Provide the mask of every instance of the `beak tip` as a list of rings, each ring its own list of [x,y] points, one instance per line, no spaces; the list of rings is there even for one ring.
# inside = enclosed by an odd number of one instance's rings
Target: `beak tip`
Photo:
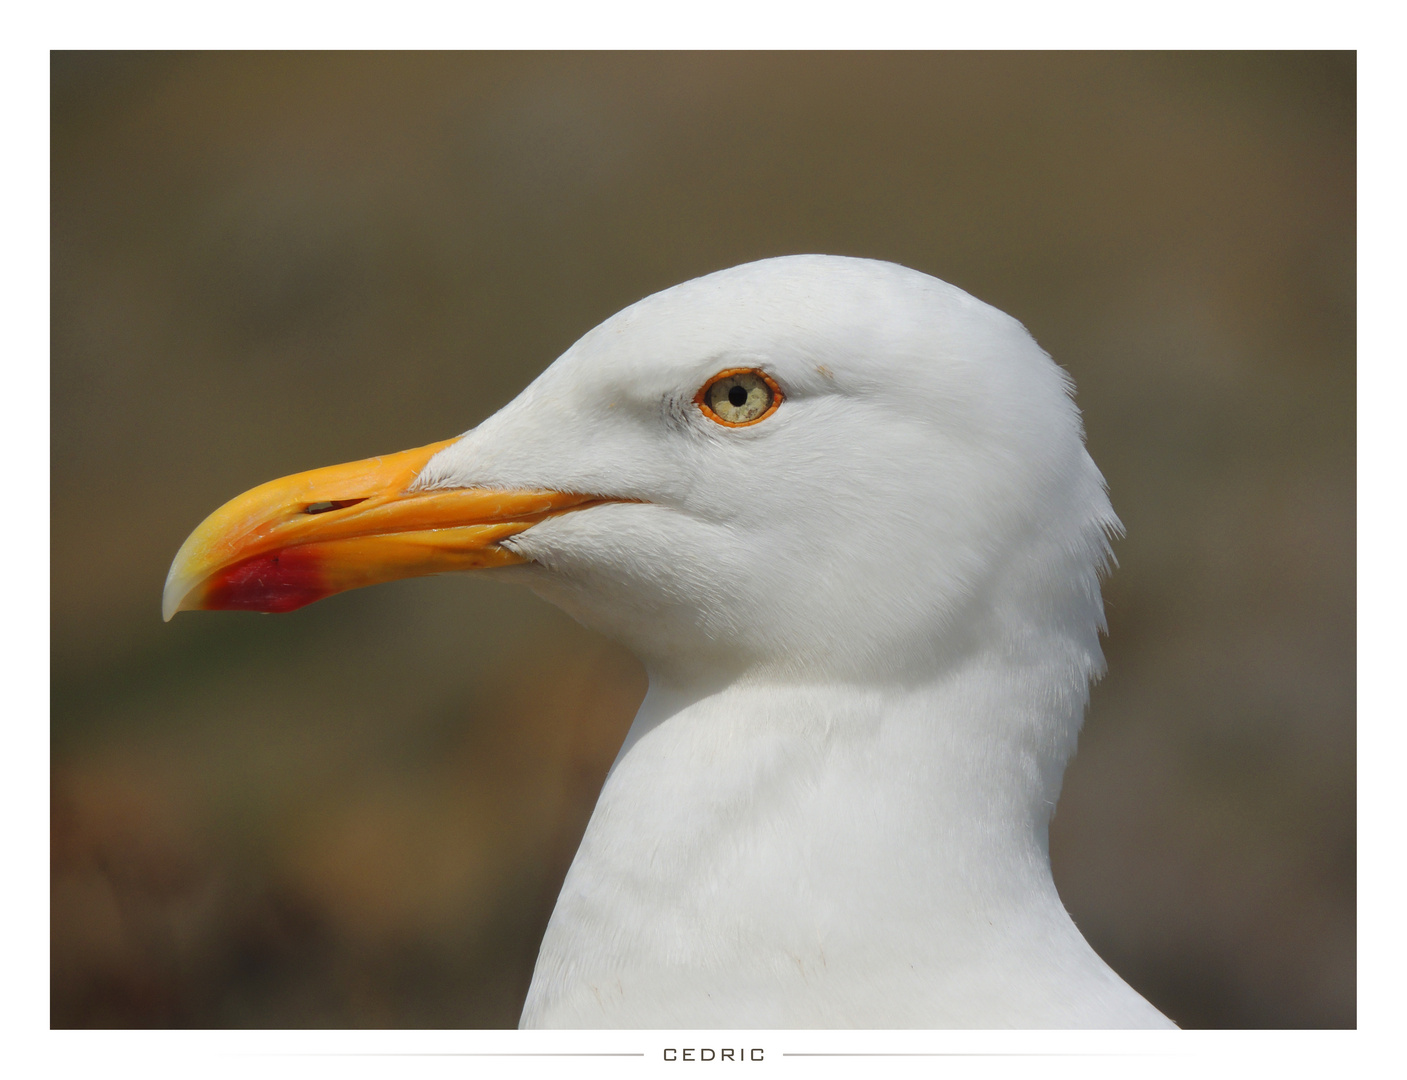
[[[162,614],[163,622],[169,622],[178,611],[183,610],[184,602],[191,592],[192,582],[184,575],[178,575],[176,566],[174,563],[164,585],[162,600]]]

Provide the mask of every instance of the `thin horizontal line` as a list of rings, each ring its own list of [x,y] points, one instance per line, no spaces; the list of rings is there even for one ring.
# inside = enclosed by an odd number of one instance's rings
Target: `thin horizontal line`
[[[251,1056],[304,1057],[488,1057],[492,1056],[535,1057],[644,1057],[644,1052],[323,1052],[292,1052],[288,1053],[258,1053]]]
[[[1105,1052],[782,1052],[781,1057],[833,1057],[922,1056],[970,1057],[982,1056],[1005,1057],[1025,1056],[1042,1057],[1068,1056],[1073,1057],[1116,1056],[1169,1056],[1165,1054],[1148,1054]]]

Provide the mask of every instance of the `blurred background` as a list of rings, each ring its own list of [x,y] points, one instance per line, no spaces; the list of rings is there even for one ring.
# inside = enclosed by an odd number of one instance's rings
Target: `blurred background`
[[[267,478],[454,436],[494,412],[582,333],[623,306],[674,283],[758,257],[816,251],[890,259],[943,278],[1016,316],[1076,379],[1091,446],[1127,529],[1107,590],[1109,676],[1098,686],[1051,832],[1059,892],[1096,950],[1156,1005],[1185,1027],[1335,1027],[1355,1025],[1355,61],[1352,54],[56,54],[52,57],[52,1025],[68,1026],[513,1026],[547,917],[601,782],[645,687],[634,660],[525,592],[463,576],[410,581],[337,596],[291,615],[188,614],[161,624],[160,586],[180,541],[217,504]]]

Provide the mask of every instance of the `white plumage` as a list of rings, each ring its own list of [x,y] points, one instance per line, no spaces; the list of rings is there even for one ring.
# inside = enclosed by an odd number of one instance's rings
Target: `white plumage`
[[[703,277],[643,300],[590,331],[507,407],[428,461],[413,490],[476,488],[586,492],[619,500],[551,517],[501,542],[529,562],[490,571],[516,579],[631,649],[647,667],[651,687],[602,792],[544,938],[521,1024],[526,1027],[932,1027],[1167,1026],[1168,1021],[1099,960],[1064,911],[1051,879],[1046,831],[1101,656],[1099,577],[1118,523],[1087,451],[1070,381],[1015,320],[938,280],[890,263],[801,255],[755,263]],[[729,428],[707,418],[693,399],[712,376],[729,368],[766,371],[785,394],[777,412],[752,426]]]

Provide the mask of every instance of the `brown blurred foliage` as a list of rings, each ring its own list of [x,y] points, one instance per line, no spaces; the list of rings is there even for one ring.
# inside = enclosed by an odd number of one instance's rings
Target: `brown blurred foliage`
[[[447,438],[488,416],[591,325],[645,294],[709,271],[763,256],[810,251],[887,258],[942,277],[1019,317],[1077,380],[1091,444],[1128,531],[1108,588],[1108,660],[1052,830],[1052,854],[1061,895],[1101,955],[1178,1022],[1206,1026],[1352,1026],[1355,1022],[1354,524],[1355,62],[1352,54],[56,54],[52,57],[53,1025],[486,1026],[514,1024],[554,894],[645,682],[635,662],[528,595],[467,577],[414,581],[343,595],[288,616],[185,615],[163,626],[158,604],[166,566],[188,530],[224,499],[274,475]]]

